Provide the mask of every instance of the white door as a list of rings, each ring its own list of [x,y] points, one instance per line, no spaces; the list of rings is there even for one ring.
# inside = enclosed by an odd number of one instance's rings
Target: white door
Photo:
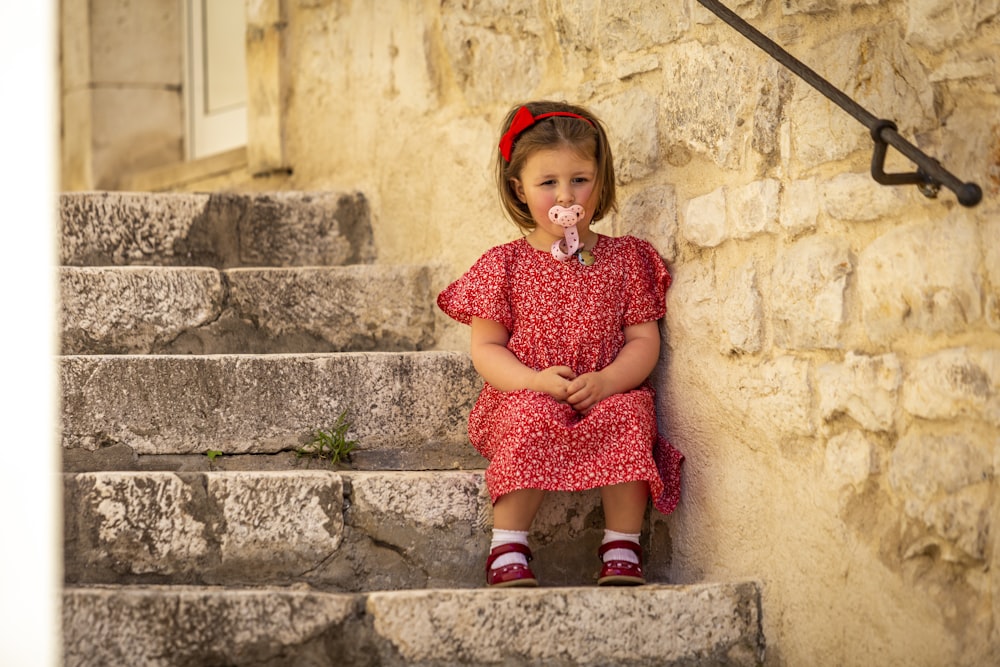
[[[188,159],[195,159],[247,145],[247,85],[245,37],[246,23],[244,0],[184,0],[187,42],[185,51],[187,55],[186,76],[187,133],[186,150]]]

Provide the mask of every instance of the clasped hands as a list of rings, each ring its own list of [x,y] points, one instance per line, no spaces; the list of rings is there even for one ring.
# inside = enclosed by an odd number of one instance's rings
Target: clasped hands
[[[570,405],[578,412],[585,415],[599,402],[613,393],[606,379],[598,372],[591,372],[578,375],[568,366],[552,366],[539,371],[534,379],[532,389],[548,394],[560,402]]]

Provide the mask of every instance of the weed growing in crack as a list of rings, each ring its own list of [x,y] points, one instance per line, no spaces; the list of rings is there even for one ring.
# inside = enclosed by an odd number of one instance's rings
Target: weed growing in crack
[[[344,411],[338,417],[331,429],[316,429],[310,441],[301,447],[295,450],[298,458],[310,458],[328,461],[331,466],[344,462],[350,462],[350,455],[359,442],[347,438],[347,433],[351,426]]]

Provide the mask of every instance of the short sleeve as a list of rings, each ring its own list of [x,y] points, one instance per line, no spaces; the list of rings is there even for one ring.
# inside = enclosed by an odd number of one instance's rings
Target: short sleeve
[[[463,324],[470,324],[473,317],[494,321],[503,325],[508,331],[512,330],[513,319],[509,296],[508,268],[504,246],[497,246],[488,251],[462,276],[443,290],[437,297],[437,304],[445,314]]]
[[[671,277],[663,261],[653,246],[647,242],[633,237],[628,257],[628,265],[626,270],[628,278],[626,310],[624,320],[625,327],[662,318],[666,312],[666,292],[671,283]]]

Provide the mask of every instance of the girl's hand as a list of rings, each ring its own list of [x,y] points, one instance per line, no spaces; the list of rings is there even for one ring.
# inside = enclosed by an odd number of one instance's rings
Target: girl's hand
[[[532,382],[532,389],[549,395],[561,402],[567,402],[570,384],[577,376],[569,366],[552,366],[539,371]]]
[[[588,413],[593,406],[614,392],[606,378],[600,372],[593,372],[578,376],[569,383],[567,401],[573,408],[582,414]]]

